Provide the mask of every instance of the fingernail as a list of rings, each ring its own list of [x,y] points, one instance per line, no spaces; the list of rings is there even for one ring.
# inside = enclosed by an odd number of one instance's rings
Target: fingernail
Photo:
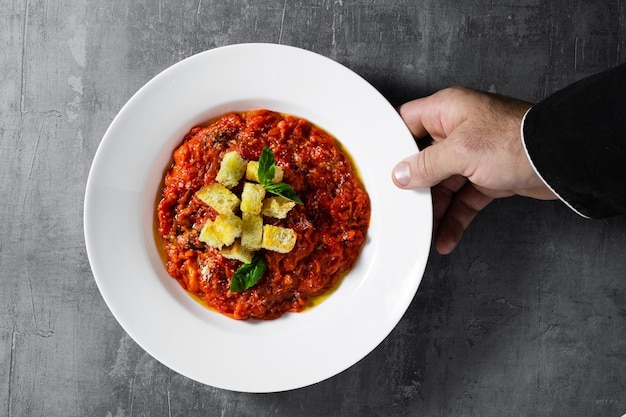
[[[393,172],[393,176],[398,185],[406,186],[410,183],[411,177],[410,167],[408,163],[404,162],[400,162],[394,169]]]

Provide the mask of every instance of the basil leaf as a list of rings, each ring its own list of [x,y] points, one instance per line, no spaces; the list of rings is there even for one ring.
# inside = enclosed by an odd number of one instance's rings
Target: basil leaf
[[[272,184],[275,174],[275,161],[273,152],[269,147],[264,147],[259,160],[258,172],[257,173],[260,184],[270,193],[281,196],[297,203],[298,204],[303,204],[302,200],[297,195],[292,187],[285,183]]]
[[[230,288],[231,292],[237,292],[245,290],[252,287],[257,284],[260,279],[261,279],[267,268],[266,262],[262,255],[256,254],[253,258],[250,264],[242,264],[235,272],[231,280],[231,286]]]
[[[264,147],[261,154],[259,161],[258,169],[258,173],[259,183],[264,186],[271,184],[274,178],[275,172],[275,161],[273,152],[269,147]]]
[[[273,194],[281,196],[294,202],[298,204],[303,204],[302,200],[299,198],[291,186],[285,183],[278,183],[276,184],[270,184],[263,187],[268,191]]]

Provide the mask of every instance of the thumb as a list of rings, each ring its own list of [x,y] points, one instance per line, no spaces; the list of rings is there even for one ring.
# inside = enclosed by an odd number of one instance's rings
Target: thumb
[[[456,174],[462,174],[462,169],[461,160],[455,152],[451,153],[448,147],[449,141],[444,141],[434,144],[411,156],[402,161],[395,166],[392,172],[392,178],[394,183],[400,188],[406,189],[429,188]]]

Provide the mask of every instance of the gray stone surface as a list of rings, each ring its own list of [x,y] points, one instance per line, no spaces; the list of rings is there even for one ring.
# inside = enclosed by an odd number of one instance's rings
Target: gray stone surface
[[[224,391],[193,382],[162,366],[135,344],[112,317],[95,284],[86,255],[82,225],[84,191],[91,161],[106,129],[123,104],[152,76],[185,57],[220,45],[254,41],[281,43],[310,49],[341,62],[366,78],[395,104],[456,83],[536,101],[571,82],[624,61],[626,46],[626,2],[620,1],[352,0],[283,0],[81,1],[3,0],[0,11],[0,416],[482,416],[620,416],[626,413],[626,217],[595,221],[581,219],[557,202],[539,202],[516,198],[494,202],[471,226],[457,251],[447,257],[432,254],[417,296],[397,328],[374,352],[343,373],[314,386],[285,393],[257,395]]]

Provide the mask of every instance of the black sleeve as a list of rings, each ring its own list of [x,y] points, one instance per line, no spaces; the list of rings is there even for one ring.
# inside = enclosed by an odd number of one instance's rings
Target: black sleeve
[[[575,83],[533,106],[526,115],[523,123],[522,134],[529,158],[540,176],[555,193],[572,208],[587,217],[597,218],[626,213],[626,63]]]

